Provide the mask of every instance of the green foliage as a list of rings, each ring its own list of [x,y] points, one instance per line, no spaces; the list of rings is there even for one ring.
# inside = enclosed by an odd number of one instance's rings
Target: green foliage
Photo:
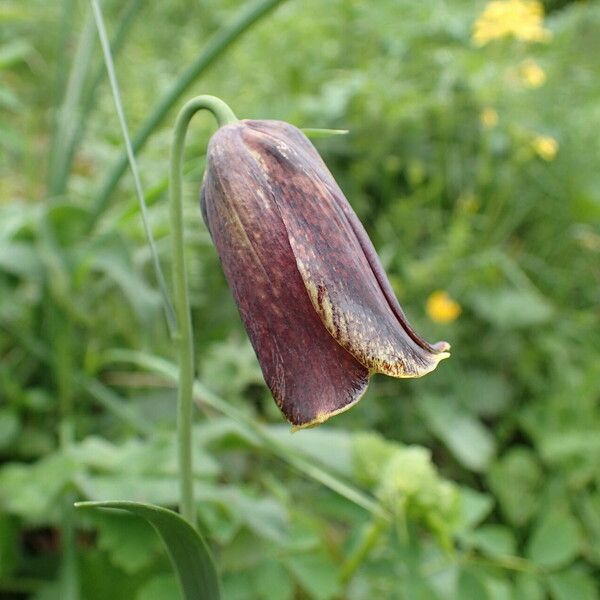
[[[372,237],[404,308],[426,339],[448,339],[454,356],[419,382],[376,378],[361,404],[321,428],[290,435],[270,397],[237,316],[196,203],[205,145],[213,126],[208,119],[194,123],[186,167],[186,234],[196,345],[198,413],[194,423],[195,486],[201,532],[215,550],[226,599],[268,600],[325,599],[598,599],[600,557],[600,339],[597,266],[600,253],[600,142],[597,134],[600,8],[597,3],[547,2],[552,39],[542,44],[503,39],[478,47],[471,40],[473,24],[486,2],[289,0],[270,13],[189,85],[189,92],[222,95],[242,118],[284,118],[303,128],[351,132],[314,140]],[[131,179],[125,173],[109,204],[98,193],[124,150],[97,42],[86,35],[87,3],[27,0],[0,3],[0,518],[0,596],[42,599],[65,598],[65,573],[78,572],[81,599],[158,600],[177,597],[178,584],[154,531],[134,516],[78,511],[70,539],[66,506],[73,499],[103,501],[117,498],[174,507],[178,502],[172,355]],[[238,0],[152,3],[103,1],[114,51],[124,108],[133,136],[227,25],[250,9]],[[172,114],[165,116],[137,157],[159,255],[166,270],[169,259],[165,190]],[[440,322],[427,313],[426,299],[436,290],[446,290],[463,308],[456,321]],[[528,85],[522,71],[532,60],[545,72],[545,83]],[[555,156],[536,149],[541,135],[557,140]]]
[[[217,600],[221,597],[218,577],[214,563],[209,551],[202,537],[178,514],[160,507],[147,504],[119,501],[115,502],[90,502],[77,504],[81,508],[103,508],[124,511],[145,519],[157,531],[164,543],[178,577],[181,586],[182,598],[186,600]],[[116,556],[121,556],[123,543],[120,543]],[[128,559],[126,570],[133,568],[132,561]],[[137,542],[147,543],[147,539],[138,539]]]

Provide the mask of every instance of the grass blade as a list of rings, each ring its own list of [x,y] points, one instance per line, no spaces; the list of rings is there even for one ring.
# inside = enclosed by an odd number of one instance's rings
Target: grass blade
[[[309,138],[313,139],[326,138],[336,136],[345,135],[349,133],[349,130],[345,129],[340,129],[306,128],[301,128],[302,132]]]
[[[171,109],[196,79],[220,57],[242,34],[284,0],[259,0],[248,7],[244,7],[240,13],[231,24],[218,31],[211,39],[196,59],[180,76],[170,89],[157,104],[150,115],[135,134],[132,140],[132,147],[135,152],[140,150]],[[104,211],[111,195],[127,167],[127,153],[122,153],[117,160],[102,185],[97,197],[92,211],[90,227],[93,227],[98,219]]]
[[[117,113],[121,128],[126,149],[126,154],[133,176],[136,193],[138,197],[143,224],[146,235],[150,248],[156,277],[163,300],[166,318],[170,333],[173,335],[176,329],[176,322],[174,310],[170,300],[164,276],[161,268],[157,250],[149,222],[146,203],[133,148],[129,134],[121,99],[108,38],[98,0],[90,0],[100,40]]]

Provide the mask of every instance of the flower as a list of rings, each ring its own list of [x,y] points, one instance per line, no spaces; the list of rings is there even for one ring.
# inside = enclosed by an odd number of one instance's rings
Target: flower
[[[543,27],[543,19],[544,13],[543,6],[538,0],[493,0],[486,5],[483,12],[474,23],[473,40],[477,45],[482,46],[493,40],[511,36],[526,42],[538,42],[547,41],[551,36],[551,32]]]
[[[496,126],[498,122],[499,118],[498,114],[496,110],[490,107],[485,107],[480,114],[480,120],[482,124],[485,128],[490,129]]]
[[[558,152],[559,145],[557,140],[550,136],[536,136],[532,142],[533,149],[541,158],[547,161],[553,160]]]
[[[532,59],[527,59],[520,64],[519,73],[522,80],[528,87],[535,88],[542,86],[546,80],[546,74],[542,67],[537,62]]]
[[[427,300],[426,307],[426,312],[431,320],[440,323],[448,323],[456,320],[462,311],[461,306],[444,291],[439,290],[432,293]]]
[[[435,369],[439,361],[449,356],[447,342],[429,345],[409,326],[367,234],[315,148],[299,130],[284,122],[247,120],[221,127],[210,140],[207,153],[207,165],[201,193],[202,213],[218,252],[227,279],[260,364],[266,382],[283,414],[297,428],[318,424],[356,404],[366,390],[370,376],[375,372],[397,377],[419,377]]]

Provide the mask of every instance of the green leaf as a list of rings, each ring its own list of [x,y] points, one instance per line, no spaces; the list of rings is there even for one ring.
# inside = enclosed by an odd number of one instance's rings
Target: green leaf
[[[19,433],[21,427],[19,419],[15,411],[9,408],[2,408],[0,411],[0,449],[7,448],[15,439]]]
[[[98,547],[108,552],[113,563],[126,573],[133,574],[150,565],[159,550],[156,535],[148,523],[135,516],[122,511],[116,512],[103,512],[94,517],[98,530]]]
[[[0,71],[14,66],[19,63],[24,61],[31,52],[32,48],[29,43],[20,37],[17,38],[17,39],[0,47]]]
[[[467,541],[477,548],[483,553],[493,557],[498,556],[514,555],[516,552],[516,540],[512,531],[506,526],[490,524],[481,526],[467,537]]]
[[[320,464],[335,473],[347,477],[351,477],[354,471],[353,456],[353,438],[349,432],[330,428],[305,429],[297,432],[291,437],[289,433],[289,425],[277,425],[269,427],[269,431],[281,442],[295,451]]]
[[[321,548],[310,554],[305,554],[289,557],[284,561],[296,578],[298,582],[311,597],[317,600],[327,600],[335,596],[340,592],[336,566],[329,557]]]
[[[136,600],[162,600],[175,598],[178,593],[178,584],[175,578],[171,575],[158,575],[149,580],[145,585],[139,589]]]
[[[287,462],[299,471],[373,514],[379,514],[383,513],[383,506],[357,488],[352,486],[293,450],[287,444],[283,444],[266,428],[240,411],[207,388],[199,380],[194,381],[194,394],[197,400],[236,421],[252,435],[257,437],[261,445],[266,449]],[[158,373],[175,382],[178,380],[178,371],[176,366],[171,363],[153,355],[136,351],[122,350],[113,350],[107,353],[105,360],[109,362],[129,362],[147,370]]]
[[[492,490],[499,500],[502,511],[512,524],[520,526],[528,522],[538,509],[539,499],[539,489],[543,481],[543,474],[535,456],[531,450],[521,447],[515,447],[509,451],[492,466],[489,476],[489,483]]]
[[[550,575],[548,579],[548,584],[553,600],[598,600],[599,596],[599,590],[594,578],[584,571],[579,569],[570,569],[563,572]]]
[[[579,527],[577,522],[571,514],[565,511],[553,511],[543,516],[535,528],[529,541],[527,549],[527,557],[540,566],[551,568],[563,566],[571,562],[577,556],[579,549]]]
[[[267,560],[257,567],[253,577],[256,596],[262,600],[291,600],[294,596],[294,585],[291,577],[281,563],[275,560]]]
[[[545,600],[546,596],[543,588],[541,584],[535,576],[529,573],[518,573],[515,582],[515,599],[521,598],[529,600]]]
[[[484,583],[490,600],[514,600],[513,590],[509,582],[505,580],[495,577],[485,577]]]
[[[223,495],[225,501],[232,512],[239,515],[242,522],[251,530],[258,535],[274,541],[281,542],[286,539],[288,524],[288,515],[279,502],[270,497],[254,498],[232,487],[228,493]]]
[[[493,417],[503,413],[510,404],[512,393],[512,389],[508,381],[498,374],[475,369],[462,373],[456,377],[454,384],[456,391],[456,397],[473,413],[482,417]]]
[[[78,466],[71,456],[59,452],[48,456],[32,464],[14,463],[9,463],[0,468],[0,507],[9,513],[14,514],[35,522],[42,521],[47,522],[50,516],[57,517],[60,510],[60,496],[74,479]]]
[[[464,600],[490,600],[490,596],[481,578],[480,574],[475,571],[463,569],[459,577],[457,599]]]
[[[94,268],[103,273],[119,287],[137,316],[144,322],[148,322],[155,313],[160,304],[160,297],[139,275],[133,265],[128,249],[122,239],[115,237],[111,239],[104,238],[101,247],[99,243],[90,248],[90,257]]]
[[[553,308],[544,297],[537,293],[532,291],[508,289],[486,292],[480,292],[472,296],[471,301],[473,310],[485,320],[502,329],[527,327],[543,323],[549,320],[553,314]]]
[[[447,399],[434,397],[428,397],[419,401],[418,406],[430,429],[442,440],[458,461],[471,470],[480,472],[486,469],[495,453],[495,442],[493,437],[481,423],[458,406]]]
[[[81,600],[132,600],[136,595],[137,590],[147,577],[145,573],[130,574],[124,572],[114,565],[107,553],[94,546],[78,552],[81,583]],[[64,600],[58,590],[51,600]],[[177,591],[177,583],[175,581],[175,594],[168,597],[174,600],[178,598]],[[31,600],[38,600],[37,595]]]
[[[4,241],[0,240],[0,270],[4,271],[11,274],[34,280],[40,277],[43,265],[40,259],[38,250],[31,244],[26,242],[12,241]]]
[[[122,510],[146,519],[154,528],[160,536],[165,546],[177,574],[184,600],[217,600],[221,598],[219,580],[212,557],[206,544],[200,535],[180,516],[174,512],[157,506],[131,502],[115,502],[85,502],[77,503],[76,507],[87,508],[101,508]]]
[[[336,136],[345,135],[349,133],[349,130],[345,129],[309,128],[302,128],[302,132],[309,138],[313,139],[326,138]]]
[[[494,505],[493,499],[490,495],[484,494],[463,486],[460,489],[460,508],[461,512],[459,520],[461,529],[470,529],[476,526],[488,516],[492,510]]]

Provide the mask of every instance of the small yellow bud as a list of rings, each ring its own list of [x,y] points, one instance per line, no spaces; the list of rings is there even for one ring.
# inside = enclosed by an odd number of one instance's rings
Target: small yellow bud
[[[520,64],[519,71],[520,77],[525,85],[531,88],[536,88],[542,86],[546,80],[546,74],[542,67],[535,61],[531,59],[527,59]]]
[[[462,307],[443,290],[439,290],[432,293],[427,300],[426,307],[426,312],[431,320],[440,323],[448,323],[456,320],[462,311]]]
[[[532,142],[532,145],[535,151],[543,160],[550,161],[554,159],[559,149],[559,145],[557,140],[550,136],[536,136]]]

